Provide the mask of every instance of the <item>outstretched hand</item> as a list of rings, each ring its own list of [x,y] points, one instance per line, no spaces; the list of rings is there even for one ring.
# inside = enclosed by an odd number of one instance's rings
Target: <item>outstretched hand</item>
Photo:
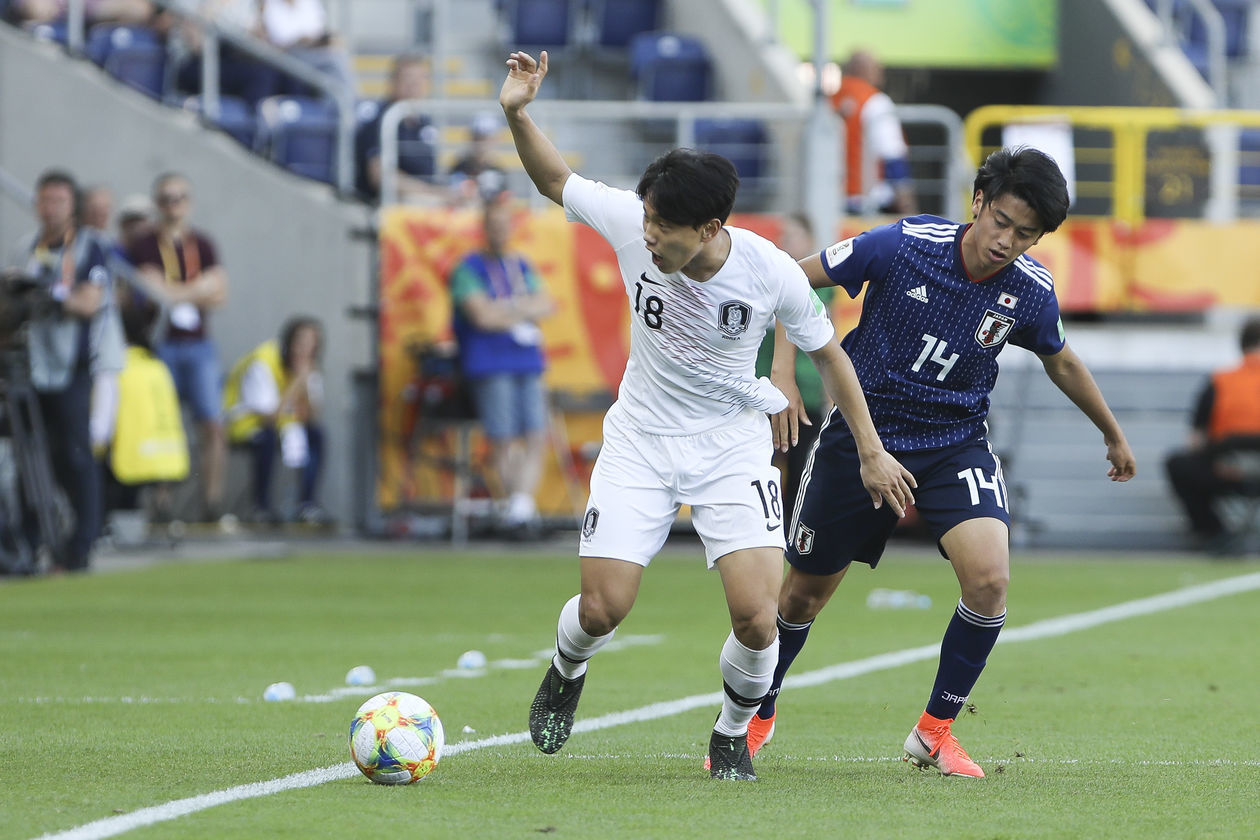
[[[501,88],[499,100],[504,110],[509,112],[518,110],[531,102],[537,95],[540,85],[548,70],[548,53],[544,50],[537,61],[527,53],[520,51],[511,53],[506,62],[508,74]]]

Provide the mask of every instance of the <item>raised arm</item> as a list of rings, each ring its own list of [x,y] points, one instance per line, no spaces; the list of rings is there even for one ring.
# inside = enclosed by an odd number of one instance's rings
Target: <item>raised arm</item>
[[[1094,424],[1101,432],[1107,449],[1106,458],[1112,464],[1107,474],[1114,481],[1127,481],[1136,475],[1136,464],[1134,455],[1117,420],[1112,413],[1090,372],[1082,360],[1065,344],[1058,354],[1039,357],[1049,378]]]
[[[500,92],[500,99],[517,151],[525,170],[534,183],[540,194],[559,205],[563,205],[563,187],[572,172],[556,148],[526,112],[525,108],[536,96],[548,68],[548,53],[543,50],[538,61],[525,52],[512,52],[507,61],[508,73]]]

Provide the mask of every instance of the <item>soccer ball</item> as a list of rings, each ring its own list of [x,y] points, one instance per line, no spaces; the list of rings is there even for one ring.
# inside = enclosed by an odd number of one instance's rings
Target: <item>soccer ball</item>
[[[438,764],[445,742],[443,726],[436,712],[428,702],[412,694],[393,691],[379,694],[366,701],[358,710],[350,724],[349,741],[350,754],[355,764],[366,777],[378,784],[403,785],[412,783],[428,775]]]

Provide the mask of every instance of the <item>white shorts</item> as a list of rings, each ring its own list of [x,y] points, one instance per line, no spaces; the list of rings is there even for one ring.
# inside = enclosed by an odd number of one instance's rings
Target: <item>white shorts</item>
[[[708,568],[712,568],[717,559],[736,550],[757,547],[785,548],[780,472],[772,466],[773,444],[767,417],[750,409],[736,416],[729,425],[708,433],[685,436],[648,435],[627,424],[615,404],[604,418],[602,447],[592,473],[589,497],[580,535],[579,556],[620,559],[646,566],[665,543],[682,504],[691,505],[692,524],[704,543]]]

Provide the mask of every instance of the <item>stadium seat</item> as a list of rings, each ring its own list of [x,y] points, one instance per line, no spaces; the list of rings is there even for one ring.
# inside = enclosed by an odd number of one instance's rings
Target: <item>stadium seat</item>
[[[161,99],[165,88],[166,51],[156,31],[143,27],[105,24],[92,27],[87,36],[86,51],[88,58],[101,67],[110,75],[127,85],[157,99]]]
[[[743,210],[758,207],[767,196],[770,184],[768,180],[770,152],[768,131],[762,121],[754,119],[711,119],[703,118],[695,120],[694,135],[696,148],[722,155],[732,162],[740,178],[740,186],[737,201],[737,208]]]
[[[1237,58],[1247,54],[1247,35],[1248,19],[1252,0],[1212,0],[1212,4],[1221,15],[1225,25],[1225,46],[1227,58]],[[1188,31],[1186,37],[1188,44],[1201,49],[1206,55],[1207,45],[1207,33],[1202,17],[1187,8]]]
[[[657,28],[660,8],[660,0],[587,0],[594,41],[598,46],[608,48],[627,48],[634,37],[641,33],[653,31]]]
[[[730,160],[744,183],[754,183],[765,177],[768,154],[768,136],[764,123],[755,119],[715,119],[702,118],[695,121],[694,128],[695,146],[701,149],[719,154]]]
[[[510,48],[551,48],[568,46],[571,40],[572,0],[504,0],[500,12],[506,25]]]
[[[29,31],[34,39],[54,42],[65,46],[68,42],[68,24],[63,20],[41,23],[29,26]]]
[[[638,98],[654,101],[704,101],[710,98],[710,61],[704,45],[697,39],[682,35],[660,32],[648,32],[634,36],[630,43],[631,76],[636,81]]]
[[[328,183],[334,183],[334,163],[336,152],[338,117],[336,106],[330,101],[306,97],[288,96],[278,96],[265,99],[259,103],[259,114],[269,148],[269,156],[272,161],[294,173]]]
[[[1243,187],[1247,187],[1254,191],[1260,187],[1260,129],[1243,129],[1239,136],[1240,152],[1239,185]]]
[[[255,148],[258,138],[258,119],[252,107],[243,99],[230,96],[219,96],[219,115],[215,125],[242,145],[251,150]],[[194,96],[186,97],[182,102],[182,107],[198,114],[203,114],[202,96]]]

